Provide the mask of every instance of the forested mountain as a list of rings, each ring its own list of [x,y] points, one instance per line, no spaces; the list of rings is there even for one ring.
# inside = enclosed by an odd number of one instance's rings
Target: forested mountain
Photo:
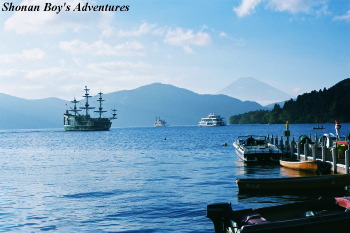
[[[291,99],[285,102],[283,108],[276,104],[271,111],[262,110],[249,112],[242,114],[230,116],[230,124],[234,124],[241,123],[239,124],[252,123],[284,123],[288,121],[291,123],[320,123],[331,122],[335,120],[338,120],[342,122],[350,122],[350,77],[338,83],[330,88],[303,94],[298,96],[296,100]]]

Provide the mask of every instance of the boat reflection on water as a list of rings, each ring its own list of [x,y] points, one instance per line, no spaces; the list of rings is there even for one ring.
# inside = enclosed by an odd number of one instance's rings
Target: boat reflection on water
[[[292,169],[281,166],[280,169],[280,176],[283,177],[304,177],[315,176],[316,174],[317,173],[313,173],[305,171]]]
[[[291,169],[283,167],[278,165],[268,164],[263,164],[257,165],[247,164],[240,160],[238,160],[235,164],[237,168],[236,170],[235,168],[235,174],[237,177],[244,178],[261,178],[282,177],[300,177],[313,176],[317,174],[314,174],[309,172]]]

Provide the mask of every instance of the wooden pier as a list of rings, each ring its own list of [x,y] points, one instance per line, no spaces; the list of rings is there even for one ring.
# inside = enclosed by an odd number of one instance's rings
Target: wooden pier
[[[294,159],[303,160],[313,161],[318,160],[329,163],[332,167],[332,171],[335,173],[345,174],[349,174],[350,157],[349,153],[350,149],[350,146],[348,142],[343,142],[343,144],[335,144],[335,146],[329,147],[325,145],[319,146],[319,140],[316,135],[313,143],[309,137],[305,142],[301,141],[294,141],[294,137],[289,143],[289,135],[286,136],[278,138],[268,135],[267,137],[270,142],[276,145],[283,151],[284,151],[285,157],[289,156]]]

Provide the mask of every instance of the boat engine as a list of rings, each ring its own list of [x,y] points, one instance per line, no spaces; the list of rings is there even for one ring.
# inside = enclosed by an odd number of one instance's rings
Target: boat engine
[[[223,233],[234,232],[234,227],[232,219],[231,221],[232,214],[232,210],[231,203],[214,203],[216,204],[211,204],[207,205],[207,217],[212,220],[212,221],[214,225],[215,233]]]

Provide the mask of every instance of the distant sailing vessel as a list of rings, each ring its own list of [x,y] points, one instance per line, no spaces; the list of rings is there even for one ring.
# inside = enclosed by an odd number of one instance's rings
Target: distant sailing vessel
[[[210,113],[208,116],[208,117],[201,118],[200,123],[199,121],[199,126],[226,126],[226,121],[225,123],[224,118],[219,115],[213,114],[215,113]]]
[[[161,120],[160,117],[156,117],[156,120],[154,124],[155,127],[163,127],[167,125],[165,124],[167,124],[165,120]]]
[[[108,118],[102,117],[103,112],[104,113],[108,111],[103,111],[102,102],[106,100],[102,99],[102,92],[98,93],[100,97],[96,100],[99,102],[99,107],[97,111],[93,111],[99,114],[99,117],[95,118],[91,117],[88,110],[95,109],[95,107],[90,107],[89,100],[92,96],[89,95],[89,89],[85,85],[85,95],[83,96],[85,99],[85,103],[84,107],[77,108],[77,103],[80,103],[75,98],[71,102],[75,106],[70,110],[66,110],[66,113],[64,115],[64,130],[67,131],[105,131],[109,130],[112,124],[111,120],[116,119],[116,110],[112,109],[113,112],[112,117]],[[84,114],[78,113],[84,109]]]

